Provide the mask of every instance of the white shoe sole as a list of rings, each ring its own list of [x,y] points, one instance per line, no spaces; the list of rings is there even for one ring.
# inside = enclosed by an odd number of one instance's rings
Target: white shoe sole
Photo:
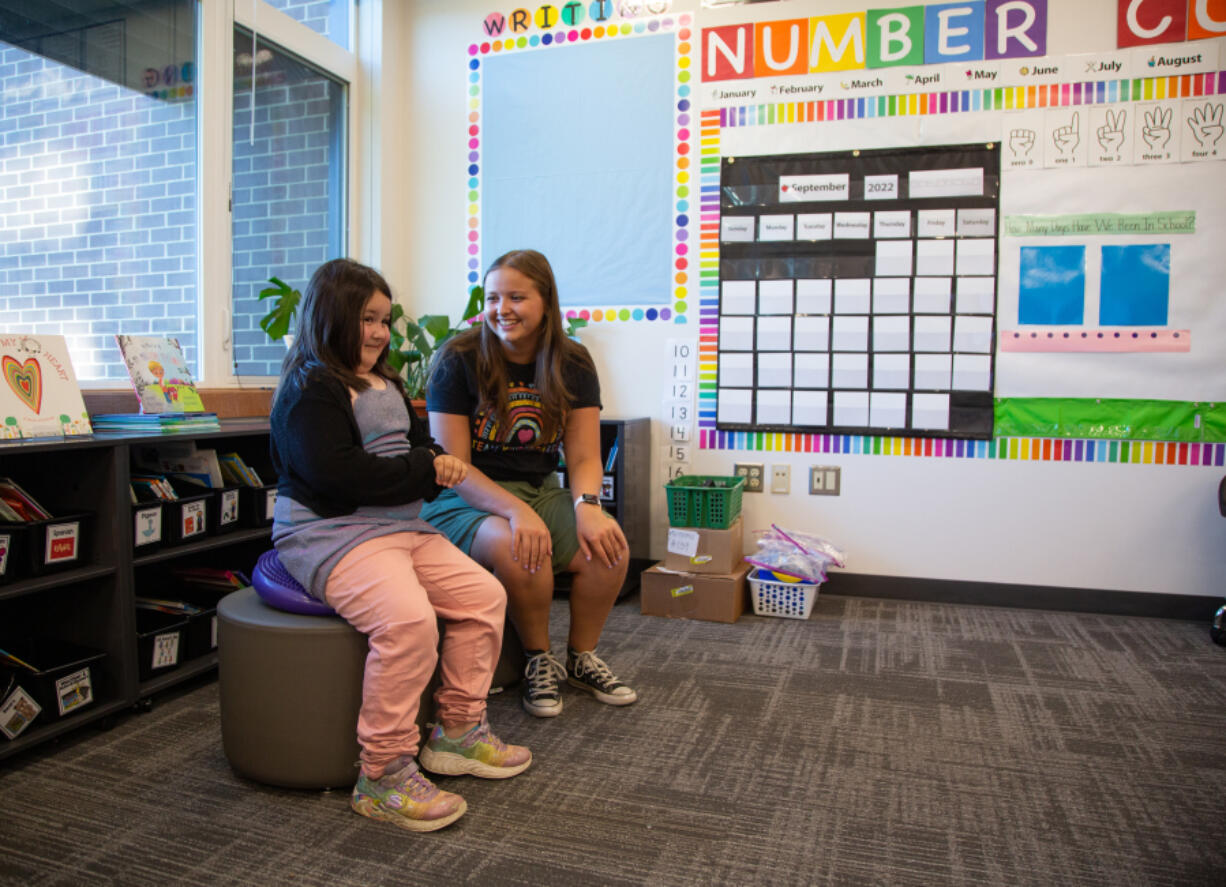
[[[603,703],[615,706],[622,706],[631,704],[637,701],[637,693],[632,690],[629,694],[617,695],[606,693],[568,676],[567,683],[572,686],[587,692]]]
[[[473,775],[481,778],[500,779],[513,777],[528,768],[532,760],[531,756],[523,764],[506,767],[498,767],[451,752],[441,752],[435,751],[426,746],[419,752],[419,762],[424,769],[438,775]]]
[[[538,705],[531,702],[528,699],[521,697],[521,702],[524,710],[536,717],[541,718],[546,718],[557,717],[563,711],[563,706],[561,698],[552,704],[546,705]]]
[[[415,832],[428,832],[441,829],[453,823],[465,814],[468,805],[461,798],[461,803],[457,810],[445,817],[432,820],[416,820],[388,810],[382,806],[368,802],[356,802],[351,799],[351,808],[358,814],[374,820],[388,822],[402,829]]]

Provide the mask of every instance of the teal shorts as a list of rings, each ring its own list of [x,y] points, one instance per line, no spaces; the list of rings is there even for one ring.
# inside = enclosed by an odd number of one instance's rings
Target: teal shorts
[[[511,481],[495,482],[502,488],[530,506],[542,519],[551,533],[553,553],[552,564],[554,573],[564,571],[579,551],[573,497],[569,490],[560,486],[555,475],[549,474],[540,488],[525,481]],[[479,526],[491,514],[467,504],[454,490],[446,489],[435,500],[424,505],[419,516],[444,535],[465,554],[469,554]]]

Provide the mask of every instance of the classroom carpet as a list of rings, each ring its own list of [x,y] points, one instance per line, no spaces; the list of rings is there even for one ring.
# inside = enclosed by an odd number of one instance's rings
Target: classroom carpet
[[[824,591],[808,621],[747,615],[732,625],[642,616],[635,596],[615,606],[601,647],[617,672],[639,689],[640,701],[624,709],[606,707],[568,687],[561,717],[542,721],[524,714],[514,690],[491,698],[490,721],[503,738],[530,745],[536,758],[528,772],[506,782],[441,777],[440,784],[467,797],[470,812],[453,827],[431,834],[411,834],[351,813],[346,792],[288,791],[236,778],[221,752],[217,682],[209,680],[158,698],[151,713],[125,715],[109,733],[90,729],[0,764],[0,885],[440,885],[1113,885],[1218,885],[1226,883],[1226,648],[1211,643],[1206,624],[1185,621],[846,597]],[[563,644],[566,601],[556,600],[553,611],[555,649]]]

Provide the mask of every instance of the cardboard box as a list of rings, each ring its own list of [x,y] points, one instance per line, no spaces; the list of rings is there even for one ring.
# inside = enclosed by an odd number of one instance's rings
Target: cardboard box
[[[670,528],[667,553],[663,565],[666,569],[694,573],[727,575],[737,572],[743,564],[743,517],[739,515],[728,529],[692,528]]]
[[[660,563],[643,572],[641,579],[641,610],[642,614],[678,618],[686,618],[729,623],[735,623],[746,609],[746,579],[750,565],[742,563],[739,569],[729,574],[702,574],[666,571]]]

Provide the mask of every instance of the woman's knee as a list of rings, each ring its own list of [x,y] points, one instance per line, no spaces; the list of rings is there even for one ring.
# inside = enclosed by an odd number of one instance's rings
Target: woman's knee
[[[576,581],[589,588],[607,591],[615,596],[623,586],[628,570],[628,558],[624,557],[617,563],[610,567],[597,557],[587,560],[580,551],[568,566],[568,571],[574,575]]]

